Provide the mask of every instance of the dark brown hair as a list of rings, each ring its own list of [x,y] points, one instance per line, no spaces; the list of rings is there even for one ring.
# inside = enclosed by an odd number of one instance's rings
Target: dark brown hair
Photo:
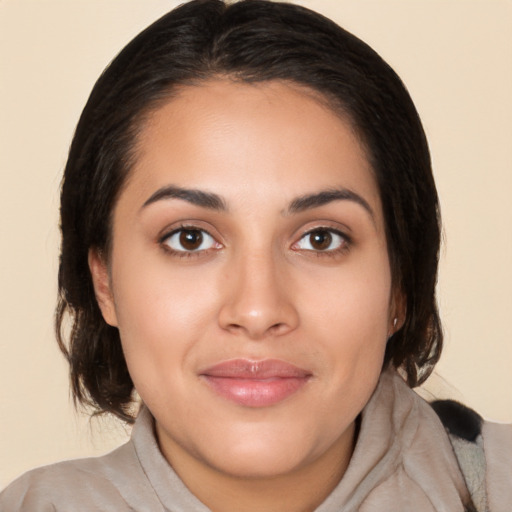
[[[405,299],[406,316],[403,325],[388,342],[385,362],[405,371],[409,385],[415,386],[426,378],[439,358],[442,336],[435,297],[440,231],[439,209],[427,143],[418,114],[406,89],[397,75],[369,46],[321,15],[299,6],[262,0],[244,0],[230,5],[218,0],[196,0],[185,4],[163,16],[129,43],[107,68],[95,84],[78,124],[63,177],[61,197],[61,221],[62,241],[59,274],[59,299],[56,317],[58,342],[70,364],[73,393],[76,401],[92,406],[98,412],[110,412],[130,422],[133,385],[123,355],[118,330],[106,324],[98,307],[88,266],[88,252],[92,247],[108,255],[110,241],[112,212],[135,157],[135,141],[145,115],[171,96],[175,87],[198,83],[219,76],[248,83],[271,80],[291,81],[320,93],[332,107],[350,120],[366,148],[378,185],[383,206],[389,255],[395,289],[401,290]],[[65,335],[65,318],[69,314],[73,322]]]

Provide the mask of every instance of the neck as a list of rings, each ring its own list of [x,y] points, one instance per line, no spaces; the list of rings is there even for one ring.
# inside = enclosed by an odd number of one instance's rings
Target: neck
[[[356,433],[355,425],[353,423],[329,449],[319,457],[285,474],[246,478],[220,471],[191,456],[177,445],[161,444],[162,452],[175,471],[190,491],[213,512],[262,512],[312,512],[322,503],[338,484],[345,472],[353,451]]]

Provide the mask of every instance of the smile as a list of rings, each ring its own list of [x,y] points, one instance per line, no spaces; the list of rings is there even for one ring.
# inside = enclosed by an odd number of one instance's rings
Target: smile
[[[297,392],[306,384],[312,375],[311,373],[294,365],[278,360],[271,360],[253,361],[242,359],[234,359],[217,364],[200,373],[200,375],[207,383],[214,392],[223,397],[240,405],[253,408],[270,406],[279,403]]]

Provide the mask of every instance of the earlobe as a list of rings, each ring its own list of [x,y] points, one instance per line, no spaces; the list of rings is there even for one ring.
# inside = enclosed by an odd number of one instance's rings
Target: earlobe
[[[96,297],[97,302],[106,323],[117,328],[117,318],[107,263],[98,250],[90,248],[88,255],[88,262]]]

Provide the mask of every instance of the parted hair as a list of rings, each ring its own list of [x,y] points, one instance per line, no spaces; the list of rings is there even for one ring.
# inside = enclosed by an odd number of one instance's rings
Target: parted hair
[[[402,370],[410,386],[417,386],[429,375],[438,359],[443,344],[435,292],[440,240],[440,221],[438,200],[427,142],[417,111],[402,81],[374,50],[327,18],[300,6],[263,0],[243,0],[233,3],[216,0],[194,0],[172,10],[135,37],[108,66],[95,84],[77,125],[64,172],[61,191],[61,249],[58,279],[58,303],[56,313],[56,329],[58,342],[69,363],[74,403],[92,407],[96,413],[109,412],[132,423],[133,384],[125,362],[118,330],[106,324],[97,303],[88,264],[89,249],[97,250],[108,259],[112,233],[112,212],[137,155],[136,142],[146,116],[172,97],[175,88],[204,82],[217,77],[248,83],[277,80],[298,84],[320,94],[332,109],[350,121],[365,148],[380,192],[394,289],[400,291],[404,299],[404,317],[400,327],[388,341],[384,363]]]

